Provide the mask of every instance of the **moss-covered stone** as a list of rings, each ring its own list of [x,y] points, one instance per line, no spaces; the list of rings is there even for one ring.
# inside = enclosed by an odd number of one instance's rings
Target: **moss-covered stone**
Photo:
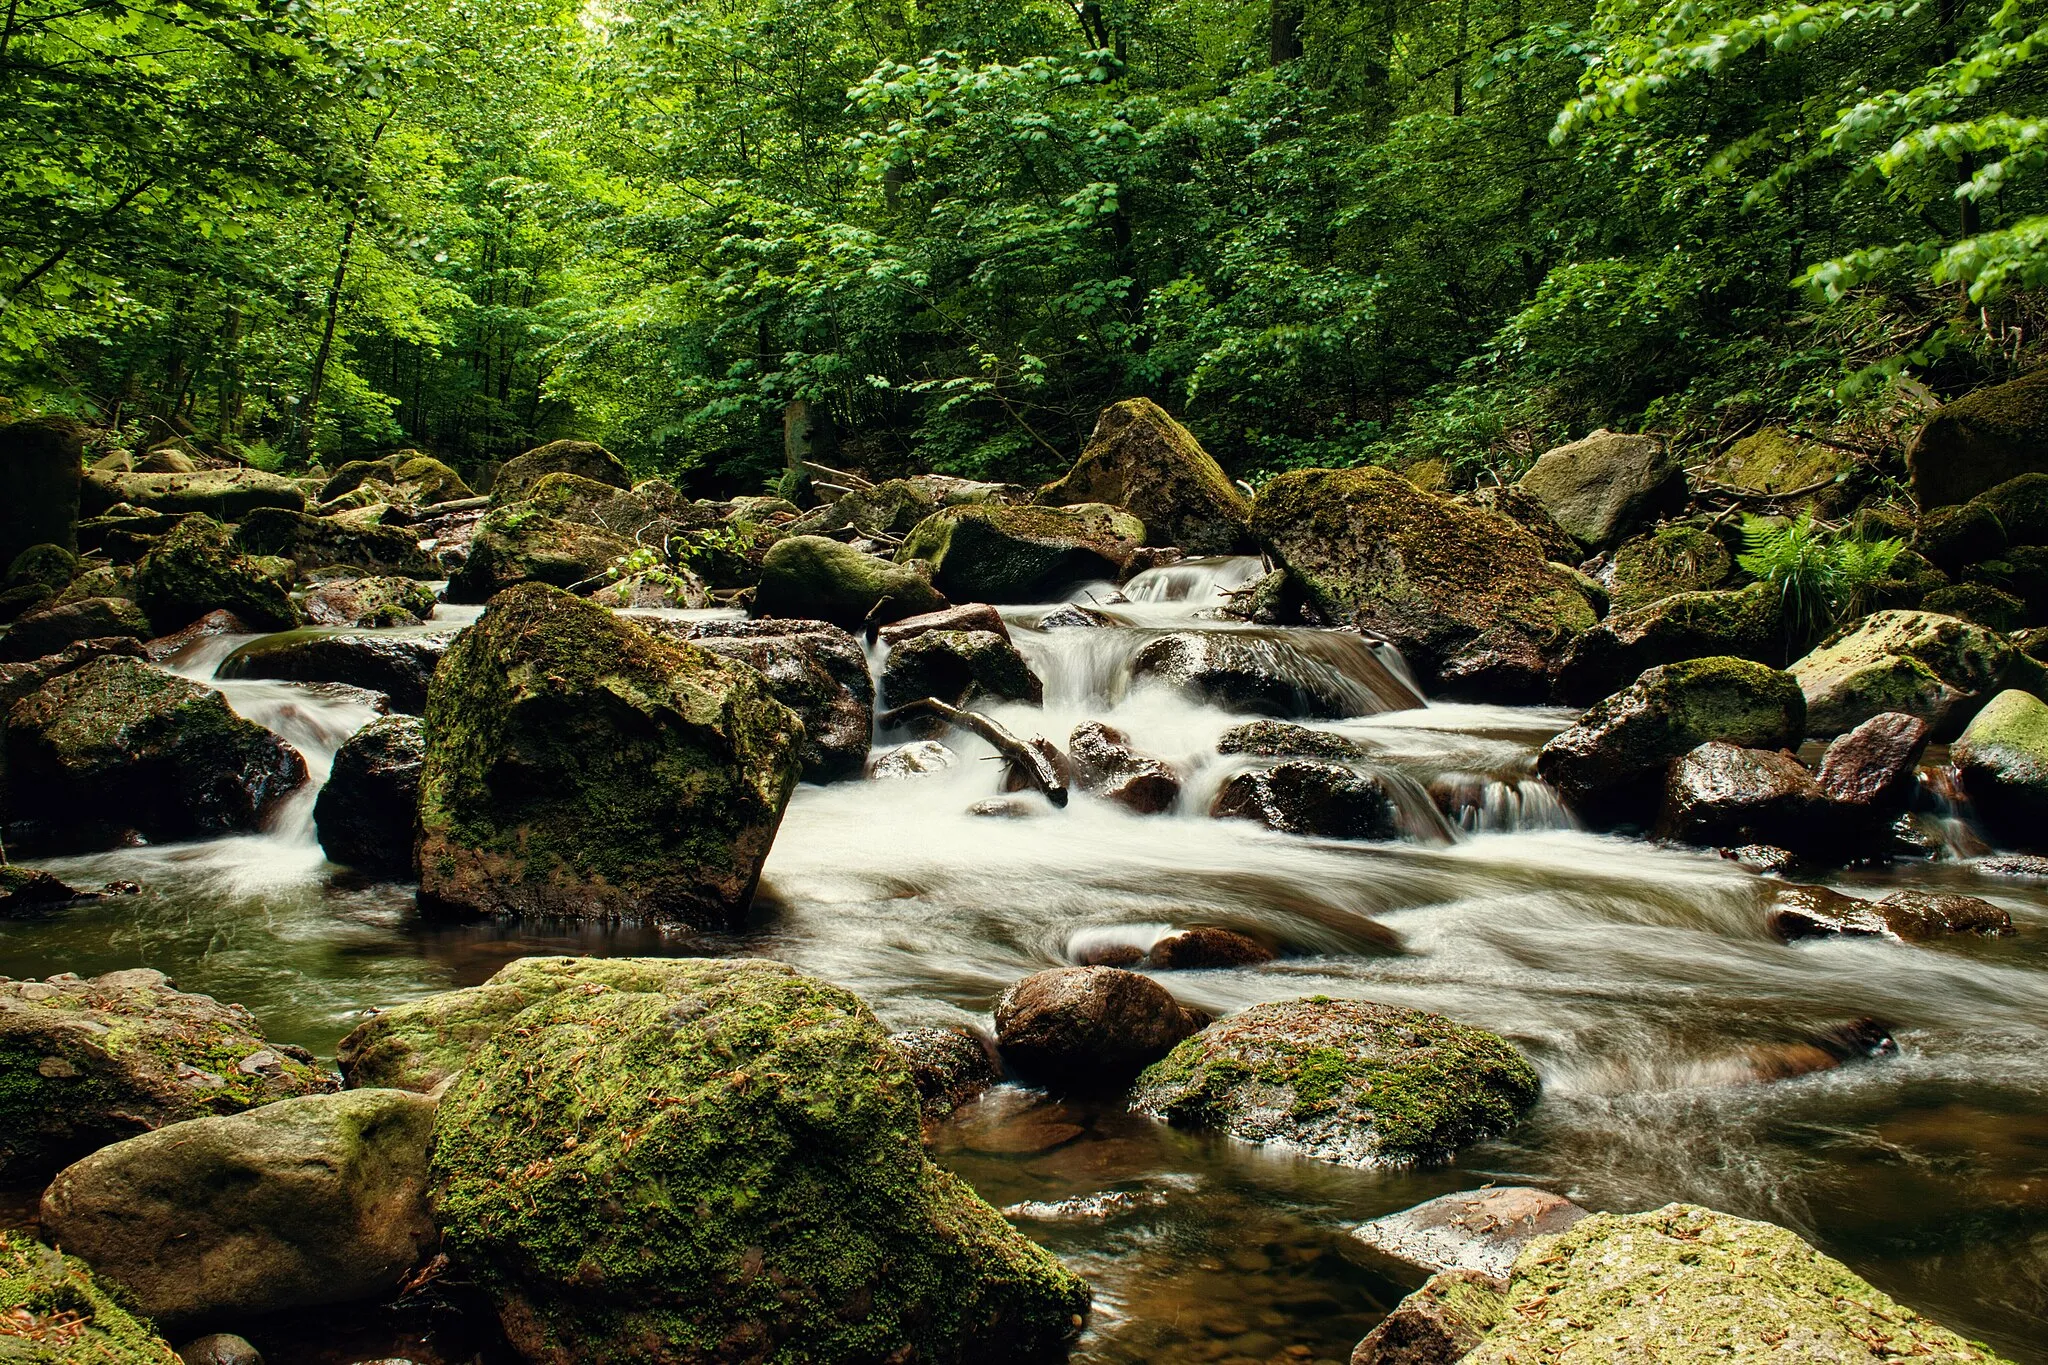
[[[1536,538],[1505,517],[1424,493],[1388,470],[1302,470],[1277,477],[1261,489],[1253,508],[1253,529],[1269,552],[1304,586],[1317,608],[1332,620],[1349,620],[1396,643],[1426,685],[1457,694],[1500,700],[1538,699],[1547,693],[1554,661],[1595,619],[1592,607],[1571,579],[1552,568]]]
[[[123,637],[144,640],[154,635],[150,621],[134,602],[117,598],[89,598],[62,605],[49,607],[23,615],[7,631],[0,643],[0,660],[25,661],[56,653],[72,643],[89,639]]]
[[[305,781],[303,757],[268,730],[234,714],[219,692],[160,671],[133,657],[104,657],[50,679],[9,711],[5,731],[9,844],[15,850],[72,851],[116,846],[134,831],[157,843],[255,829],[278,801]]]
[[[945,508],[917,524],[898,552],[898,562],[922,561],[930,565],[932,581],[951,600],[1008,603],[1052,600],[1072,584],[1093,579],[1115,579],[1146,538],[1144,523],[1126,511],[1100,503],[1058,507],[1020,507],[972,504]]]
[[[1103,504],[1124,507],[1142,521],[1151,544],[1177,546],[1190,554],[1232,554],[1251,548],[1250,503],[1190,432],[1150,399],[1136,397],[1104,409],[1081,456],[1063,478],[1041,490],[1038,501],[1046,505]]]
[[[1744,748],[1771,750],[1796,746],[1806,731],[1806,700],[1795,677],[1754,662],[1731,657],[1711,657],[1650,668],[1625,690],[1600,702],[1542,749],[1536,769],[1575,812],[1592,824],[1647,823],[1657,810],[1667,765],[1701,745],[1718,739]]]
[[[468,911],[729,924],[744,912],[798,773],[802,723],[774,698],[758,672],[693,646],[658,638],[592,604],[538,583],[502,592],[448,653],[435,675],[425,715],[428,749],[421,787],[421,893],[434,902]]]
[[[73,552],[60,545],[49,543],[38,543],[25,548],[10,561],[3,586],[8,589],[36,585],[52,595],[59,592],[71,581],[78,569],[78,561]]]
[[[1942,587],[1926,594],[1920,602],[1920,609],[1930,613],[1951,616],[2003,633],[2021,628],[2028,623],[2027,604],[2017,596],[1982,583],[1965,583]]]
[[[1678,459],[1663,439],[1598,430],[1580,440],[1545,452],[1518,482],[1517,489],[1536,498],[1559,525],[1589,550],[1612,548],[1654,518],[1676,512],[1686,503],[1685,473]]]
[[[300,604],[306,620],[314,626],[367,628],[392,627],[422,622],[430,616],[438,599],[431,585],[411,577],[373,576],[329,578],[307,590]]]
[[[881,680],[881,701],[889,709],[928,696],[957,706],[979,701],[1043,701],[1043,684],[1007,636],[988,631],[939,630],[923,632],[892,647],[885,662]]]
[[[946,606],[946,598],[935,588],[922,565],[894,563],[822,536],[796,535],[778,540],[762,558],[753,609],[762,616],[822,620],[848,627],[891,622]]]
[[[1708,480],[1737,489],[1764,494],[1783,494],[1837,478],[1855,466],[1855,454],[1843,449],[1800,438],[1782,428],[1771,427],[1751,434],[1709,459],[1700,472]]]
[[[1550,562],[1574,565],[1584,557],[1584,549],[1575,538],[1558,524],[1537,498],[1514,485],[1490,484],[1458,496],[1457,501],[1505,516],[1535,537]],[[1440,491],[1418,484],[1427,491]]]
[[[1274,1143],[1322,1160],[1363,1167],[1396,1167],[1447,1162],[1459,1147],[1507,1133],[1537,1100],[1538,1076],[1516,1048],[1499,1036],[1432,1014],[1370,1002],[1320,998],[1256,1005],[1211,1025],[1144,1072],[1134,1093],[1134,1108],[1180,1126],[1219,1130],[1245,1141]]]
[[[292,480],[254,469],[236,468],[180,473],[116,473],[86,472],[80,489],[81,509],[88,516],[99,516],[118,504],[163,514],[198,513],[227,522],[236,522],[257,508],[272,507],[302,512],[306,505],[306,493]]]
[[[367,485],[389,490],[396,480],[396,461],[387,457],[379,460],[352,460],[344,463],[327,479],[314,497],[324,506],[363,491]]]
[[[19,1233],[0,1230],[0,1319],[8,1323],[0,1332],[0,1360],[10,1365],[183,1365],[171,1346],[98,1284],[86,1263],[40,1244]]]
[[[134,570],[131,566],[85,561],[76,577],[56,596],[51,605],[60,605],[95,597],[109,597],[135,600]]]
[[[1925,422],[1907,450],[1906,459],[1915,498],[1923,510],[1961,503],[2015,476],[2048,470],[2048,371],[2038,371],[2013,382],[1980,389],[1941,407]]]
[[[70,551],[77,548],[75,525],[81,510],[81,470],[85,430],[77,423],[62,417],[40,417],[0,425],[0,486],[8,491],[0,506],[0,563],[11,564],[19,554],[34,544],[53,544]]]
[[[860,773],[866,762],[873,727],[874,687],[865,650],[853,635],[830,623],[812,620],[713,620],[679,621],[669,618],[641,619],[643,628],[691,643],[759,670],[773,695],[803,721],[804,737],[800,748],[804,780],[821,784]]]
[[[236,530],[236,543],[244,553],[290,559],[299,575],[321,568],[341,566],[368,572],[422,579],[439,579],[443,573],[432,557],[420,549],[418,535],[406,529],[272,508],[251,511]]]
[[[864,536],[904,536],[942,504],[939,496],[930,489],[908,479],[891,479],[848,494],[833,503],[811,510],[789,526],[791,535],[827,535],[850,529]]]
[[[630,539],[586,522],[553,516],[533,504],[517,502],[494,507],[478,524],[468,544],[467,559],[449,582],[446,595],[451,602],[481,603],[514,584],[533,582],[589,593],[608,581],[608,571],[636,548]]]
[[[297,614],[287,592],[291,575],[287,564],[284,574],[241,551],[230,528],[204,514],[190,514],[138,563],[135,574],[136,599],[160,634],[167,634],[216,609],[226,609],[257,629],[286,630],[297,623]]]
[[[1610,599],[1613,610],[1626,611],[1676,594],[1708,590],[1720,586],[1731,575],[1734,565],[1727,548],[1718,537],[1696,526],[1671,525],[1632,539],[1615,551]]]
[[[234,1113],[277,1099],[334,1089],[332,1077],[312,1065],[310,1055],[267,1043],[245,1009],[172,989],[161,973],[137,968],[86,980],[63,974],[44,981],[0,981],[0,1174],[11,1184],[32,1183],[98,1148],[187,1118]]]
[[[918,1094],[903,1060],[873,1017],[851,994],[765,961],[695,961],[671,967],[690,987],[636,990],[590,981],[537,1002],[476,1047],[442,1102],[433,1157],[436,1203],[448,1253],[492,1295],[513,1346],[531,1362],[686,1362],[730,1358],[823,1365],[902,1358],[937,1364],[1062,1359],[1087,1310],[1087,1288],[1048,1254],[1020,1237],[962,1183],[929,1163],[920,1148]]]
[[[1594,1214],[1560,1235],[1535,1242],[1518,1258],[1497,1323],[1461,1365],[1524,1365],[1537,1361],[1634,1362],[1703,1365],[1739,1360],[1775,1360],[1850,1365],[1912,1360],[2003,1365],[1999,1357],[1902,1306],[1785,1229],[1689,1205],[1673,1204],[1641,1215]]]
[[[1921,611],[1884,611],[1871,614],[1830,637],[1789,667],[1806,694],[1808,732],[1815,737],[1832,737],[1884,712],[1904,712],[1929,722],[1937,741],[1953,737],[1988,698],[2007,687],[2040,692],[2044,678],[2042,666],[2019,651],[1999,633],[1956,617]]]
[[[2048,705],[2032,693],[2009,689],[1994,696],[1973,719],[1951,747],[1951,756],[1977,814],[2001,846],[2036,850],[2048,848]]]
[[[1742,658],[1777,667],[1785,661],[1787,636],[1781,596],[1767,584],[1753,584],[1743,589],[1681,592],[1612,615],[1576,638],[1558,668],[1554,694],[1569,705],[1588,705],[1628,684],[1648,668],[1689,659],[1720,656]]]
[[[394,471],[396,481],[412,500],[424,506],[474,497],[473,492],[457,471],[440,460],[414,452],[409,458],[399,458]]]
[[[562,472],[623,489],[631,488],[632,478],[624,465],[601,445],[586,441],[560,440],[543,445],[506,461],[498,470],[492,482],[490,494],[494,504],[502,505],[523,499],[530,488],[548,474]]]

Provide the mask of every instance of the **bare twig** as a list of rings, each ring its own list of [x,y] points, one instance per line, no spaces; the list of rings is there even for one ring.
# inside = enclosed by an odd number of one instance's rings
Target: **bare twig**
[[[1009,731],[985,715],[956,707],[932,697],[925,697],[882,713],[877,719],[880,726],[886,728],[918,715],[930,715],[977,734],[996,748],[1029,785],[1043,793],[1056,806],[1064,807],[1069,799],[1066,783],[1048,757],[1032,745],[1018,739]]]

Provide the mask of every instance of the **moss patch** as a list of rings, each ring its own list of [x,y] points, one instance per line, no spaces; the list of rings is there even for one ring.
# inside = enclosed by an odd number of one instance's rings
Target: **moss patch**
[[[243,553],[236,543],[231,528],[201,513],[187,516],[136,566],[135,597],[160,634],[172,632],[215,609],[226,609],[257,629],[285,630],[297,623],[297,614],[287,594],[289,565],[285,566],[285,583],[278,582],[276,570]]]
[[[907,537],[897,556],[899,562],[923,561],[929,565],[933,583],[953,601],[1008,603],[1052,600],[1064,588],[1088,579],[1116,578],[1133,553],[1145,543],[1147,529],[1139,519],[1122,509],[1101,504],[1054,507],[1023,507],[971,504],[945,508],[920,522]]]
[[[19,1234],[0,1230],[0,1360],[12,1365],[181,1365],[175,1352],[145,1321],[130,1313],[94,1277],[83,1261],[62,1255]]]
[[[1048,505],[1108,504],[1127,508],[1142,521],[1153,545],[1177,545],[1189,554],[1230,554],[1250,548],[1249,501],[1189,431],[1148,398],[1123,400],[1102,412],[1082,456],[1062,479],[1043,488],[1037,500]]]

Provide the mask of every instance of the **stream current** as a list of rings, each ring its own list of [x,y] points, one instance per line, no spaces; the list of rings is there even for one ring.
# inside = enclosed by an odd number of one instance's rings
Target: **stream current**
[[[1505,1034],[1529,1055],[1545,1082],[1541,1104],[1518,1130],[1435,1171],[1355,1171],[1167,1128],[1104,1103],[1059,1103],[1001,1086],[940,1130],[933,1154],[1090,1279],[1097,1301],[1077,1362],[1338,1361],[1408,1288],[1352,1251],[1346,1227],[1436,1195],[1489,1182],[1541,1184],[1593,1207],[1631,1212],[1681,1200],[1788,1225],[1902,1300],[2030,1365],[2048,1365],[2048,886],[1987,876],[1962,859],[1844,871],[1828,883],[1866,896],[1902,886],[1967,892],[2010,908],[2019,934],[1918,947],[1853,940],[1780,945],[1762,927],[1773,883],[1717,856],[1579,832],[1530,771],[1537,748],[1574,717],[1569,710],[1419,703],[1397,655],[1342,632],[1258,629],[1212,619],[1220,591],[1249,581],[1258,561],[1226,558],[1171,566],[1069,595],[1109,615],[1110,626],[1038,628],[1050,605],[1004,609],[1017,644],[1045,682],[1045,704],[984,707],[1015,732],[1064,743],[1075,724],[1104,720],[1182,771],[1186,788],[1173,811],[1145,817],[1079,793],[1063,811],[1024,795],[1022,819],[968,813],[999,790],[1003,766],[978,738],[949,735],[958,764],[926,776],[799,787],[778,834],[748,931],[723,935],[522,923],[450,924],[420,917],[411,886],[370,881],[326,862],[313,835],[311,805],[339,744],[375,712],[316,684],[214,680],[214,667],[248,636],[209,639],[168,662],[301,750],[312,778],[260,834],[40,862],[76,885],[133,879],[144,892],[0,927],[0,974],[23,977],[156,966],[181,987],[248,1006],[270,1037],[327,1055],[366,1010],[481,981],[511,958],[536,953],[769,955],[854,990],[891,1026],[988,1023],[993,1000],[1013,981],[1111,941],[1143,947],[1175,926],[1234,927],[1282,950],[1269,965],[1161,974],[1182,1001],[1219,1013],[1262,1001],[1326,993],[1428,1009]],[[1131,676],[1134,655],[1165,630],[1231,631],[1283,671],[1350,700],[1355,718],[1317,724],[1361,743],[1397,795],[1404,838],[1383,845],[1310,839],[1206,815],[1211,797],[1243,760],[1215,752],[1221,732],[1247,719]],[[1770,1082],[1756,1058],[1862,1015],[1891,1025],[1898,1055]],[[462,622],[478,609],[441,606],[429,629]],[[306,1362],[360,1358],[308,1342]]]

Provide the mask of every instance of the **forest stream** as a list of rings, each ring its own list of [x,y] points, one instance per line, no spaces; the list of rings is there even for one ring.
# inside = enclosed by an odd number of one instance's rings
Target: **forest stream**
[[[947,735],[956,765],[920,776],[800,786],[783,817],[746,932],[732,934],[422,918],[411,885],[375,882],[327,863],[313,834],[312,803],[338,745],[375,714],[366,701],[315,684],[214,680],[215,667],[249,635],[203,639],[163,666],[220,688],[237,712],[272,729],[305,755],[312,779],[258,834],[39,862],[73,884],[136,881],[144,891],[0,926],[0,973],[18,978],[155,966],[184,989],[247,1005],[268,1037],[328,1057],[365,1011],[480,982],[513,958],[534,953],[769,956],[857,992],[888,1026],[987,1024],[992,1001],[1018,978],[1126,943],[1141,949],[1180,925],[1225,925],[1280,951],[1266,965],[1162,974],[1179,1000],[1219,1014],[1258,1002],[1324,994],[1433,1010],[1505,1035],[1540,1071],[1544,1096],[1526,1123],[1434,1170],[1357,1170],[1173,1129],[1108,1102],[1056,1101],[1009,1084],[990,1091],[932,1133],[932,1154],[1088,1279],[1096,1304],[1079,1362],[1336,1361],[1408,1290],[1354,1251],[1348,1227],[1442,1193],[1491,1182],[1542,1185],[1592,1208],[1634,1212],[1681,1200],[1789,1226],[1894,1296],[2030,1365],[2048,1359],[2048,887],[1973,872],[1968,812],[1950,814],[1953,859],[1839,871],[1830,886],[1964,890],[2010,909],[2019,933],[1912,947],[1871,939],[1779,944],[1763,926],[1774,882],[1715,854],[1581,832],[1531,771],[1536,750],[1575,716],[1566,709],[1422,703],[1397,653],[1352,633],[1215,620],[1218,595],[1258,575],[1256,558],[1189,560],[1067,596],[1107,615],[1108,626],[1039,628],[1052,604],[1002,608],[1016,644],[1045,685],[1045,704],[984,707],[1017,734],[1061,738],[1082,721],[1108,721],[1185,776],[1175,809],[1145,817],[1078,791],[1063,810],[1030,793],[1012,797],[1007,818],[968,810],[999,792],[1005,764],[972,735]],[[1305,838],[1207,814],[1237,760],[1216,751],[1221,732],[1247,718],[1131,677],[1132,656],[1164,629],[1240,632],[1281,673],[1352,697],[1357,718],[1317,724],[1358,742],[1397,798],[1402,838],[1374,844]],[[1779,1080],[1772,1060],[1816,1034],[1866,1016],[1889,1025],[1897,1052]],[[309,1339],[273,1362],[354,1360],[379,1343]],[[427,629],[472,617],[477,608],[442,605]],[[876,735],[877,755],[905,736]]]

